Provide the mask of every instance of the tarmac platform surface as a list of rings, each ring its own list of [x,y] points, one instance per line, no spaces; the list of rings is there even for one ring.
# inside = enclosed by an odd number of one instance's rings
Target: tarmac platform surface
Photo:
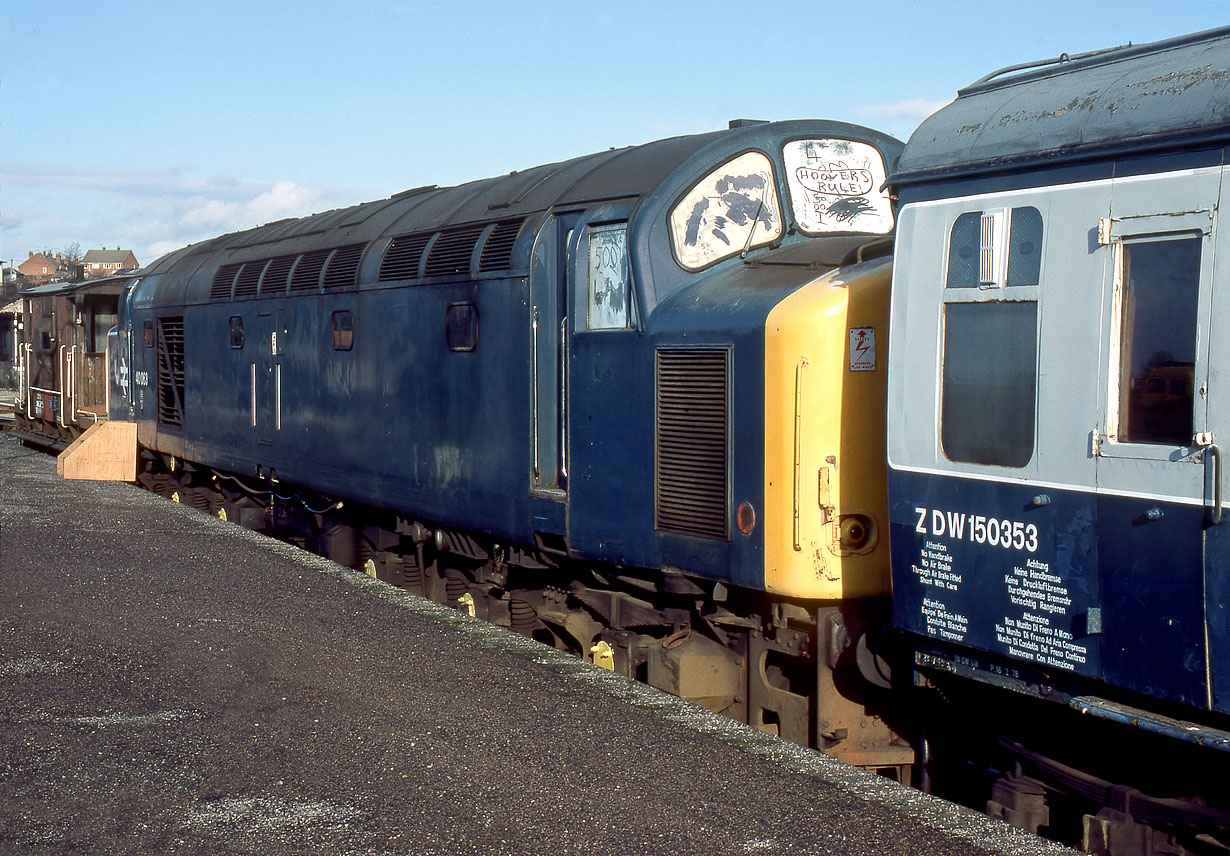
[[[770,736],[286,545],[124,484],[61,481],[52,458],[0,436],[0,854],[332,854],[356,856],[411,854],[1041,854],[1071,851]]]

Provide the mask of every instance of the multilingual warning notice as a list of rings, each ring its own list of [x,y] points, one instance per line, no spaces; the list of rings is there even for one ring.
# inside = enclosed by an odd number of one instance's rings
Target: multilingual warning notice
[[[1006,646],[1011,656],[1071,671],[1087,662],[1089,653],[1086,645],[1078,643],[1071,632],[1058,625],[1062,623],[1070,625],[1072,598],[1063,577],[1052,572],[1048,563],[1031,558],[1021,565],[1016,565],[1003,577],[1010,603],[1022,611],[1017,616],[1005,616],[995,627],[997,641]],[[1064,617],[1064,622],[1054,621]]]
[[[966,546],[965,529],[955,515],[944,515],[942,530],[938,513],[935,524],[920,545],[916,559],[911,563],[911,572],[921,590],[918,611],[922,631],[934,638],[1001,651],[1017,659],[1074,672],[1089,663],[1089,647],[1076,637],[1074,625],[1074,602],[1066,576],[1053,570],[1050,563],[1029,554],[1037,548],[1037,530],[1032,524],[1027,528],[1004,524],[999,530],[1013,532],[1013,541],[1021,540],[1020,553],[1013,549],[1014,558],[999,566],[999,582],[980,576],[985,573],[995,573],[996,562],[969,555],[980,546]],[[973,537],[974,544],[1001,548],[1001,544]],[[940,530],[956,541],[935,538]],[[1026,533],[1017,540],[1016,529]],[[1002,597],[992,596],[997,587]],[[972,572],[980,577],[967,579]]]

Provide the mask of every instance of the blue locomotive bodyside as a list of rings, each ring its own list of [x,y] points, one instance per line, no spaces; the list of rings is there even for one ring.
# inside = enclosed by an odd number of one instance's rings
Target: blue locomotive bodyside
[[[866,700],[883,686],[870,639],[886,620],[889,577],[883,446],[884,343],[894,211],[883,182],[902,144],[869,129],[833,122],[736,123],[728,130],[610,151],[452,188],[422,188],[380,201],[217,238],[173,253],[145,268],[121,304],[112,417],[136,422],[146,487],[251,527],[273,531],[331,558],[800,743],[813,744],[845,760],[906,775],[914,750]]]
[[[175,458],[427,519],[515,544],[549,546],[576,558],[647,568],[668,568],[753,588],[765,588],[763,528],[739,534],[734,511],[741,502],[764,512],[764,408],[765,390],[765,320],[774,306],[869,241],[892,232],[892,213],[879,185],[901,144],[873,131],[831,121],[757,124],[603,153],[452,188],[416,190],[381,201],[214,239],[171,254],[145,269],[126,303],[118,335],[132,338],[131,384],[113,416],[137,421],[141,446]],[[747,262],[775,256],[780,265],[749,266]]]

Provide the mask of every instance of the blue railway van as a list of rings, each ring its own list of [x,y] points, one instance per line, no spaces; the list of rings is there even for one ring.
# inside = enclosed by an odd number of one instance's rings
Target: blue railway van
[[[1230,272],[1218,248],[1230,126],[1230,29],[1109,51],[989,75],[917,129],[889,182],[901,200],[890,324],[889,449],[895,625],[911,633],[919,677],[958,673],[1188,741],[1230,747],[1223,714],[1230,712],[1230,525],[1224,510],[1226,475],[1222,446],[1230,441],[1230,354],[1223,345],[1230,320]]]

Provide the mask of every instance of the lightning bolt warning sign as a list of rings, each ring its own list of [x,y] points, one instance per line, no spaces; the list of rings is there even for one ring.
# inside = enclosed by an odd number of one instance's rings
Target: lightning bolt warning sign
[[[870,327],[852,328],[849,333],[850,339],[850,362],[849,367],[851,371],[872,371],[876,370],[875,345],[875,329]]]

